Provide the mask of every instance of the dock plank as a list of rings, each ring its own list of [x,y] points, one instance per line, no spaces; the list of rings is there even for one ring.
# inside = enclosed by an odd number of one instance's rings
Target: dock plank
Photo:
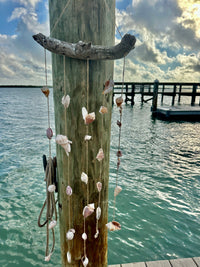
[[[134,263],[122,264],[122,267],[146,267],[145,263],[143,262],[137,262],[139,263]]]
[[[193,259],[197,265],[199,267],[200,267],[200,257],[194,257]]]
[[[193,260],[192,258],[184,258],[182,259],[176,259],[170,260],[171,265],[174,267],[197,267],[197,266]]]
[[[161,260],[159,261],[152,261],[146,262],[147,267],[171,267],[171,266],[168,260]]]

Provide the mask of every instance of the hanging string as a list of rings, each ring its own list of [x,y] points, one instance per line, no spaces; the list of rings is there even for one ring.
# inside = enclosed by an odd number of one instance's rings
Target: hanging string
[[[65,6],[60,15],[56,21],[50,33],[51,36],[52,34],[57,26],[57,25],[61,19],[68,6],[69,5],[71,0],[68,0],[68,1]]]
[[[86,106],[88,112],[89,109],[89,59],[87,59],[87,81],[86,96]],[[88,142],[86,142],[86,173],[88,176]],[[89,203],[89,187],[87,182],[87,206]],[[86,135],[90,134],[89,133],[88,125],[86,125]]]

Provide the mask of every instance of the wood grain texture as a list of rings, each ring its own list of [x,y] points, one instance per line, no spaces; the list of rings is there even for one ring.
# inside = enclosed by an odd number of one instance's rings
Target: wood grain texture
[[[63,148],[57,145],[57,166],[59,183],[58,188],[60,231],[60,241],[62,261],[62,267],[71,266],[75,267],[82,266],[81,259],[83,255],[83,241],[81,237],[83,230],[83,217],[82,213],[83,209],[86,204],[86,186],[80,179],[81,173],[86,171],[86,144],[84,138],[87,130],[82,117],[81,108],[87,106],[87,62],[84,60],[80,60],[69,58],[52,53],[53,81],[56,133],[66,135],[72,142],[72,149],[69,156],[69,169],[68,166],[68,159]],[[101,144],[105,155],[102,168],[102,184],[101,203],[102,215],[99,221],[100,234],[98,238],[94,239],[96,221],[95,217],[95,213],[86,219],[87,247],[87,256],[89,259],[88,267],[107,267],[107,230],[105,225],[108,219],[108,196],[109,162],[112,95],[103,96],[102,93],[104,82],[113,76],[113,61],[89,61],[89,101],[88,112],[95,112],[96,118],[94,122],[88,126],[88,134],[92,135],[92,139],[88,144],[88,150],[89,202],[94,203],[96,208],[98,201],[98,193],[96,188],[96,184],[99,180],[100,172],[100,163],[95,159]],[[67,8],[53,33],[53,37],[64,41],[75,42],[79,40],[91,40],[93,44],[107,45],[111,47],[114,43],[115,25],[115,0],[108,0],[109,10],[103,1],[95,0],[89,2],[84,0],[71,0]],[[66,3],[64,0],[49,0],[50,22],[50,28],[54,27],[57,19],[60,15]],[[71,227],[76,229],[75,237],[70,243],[66,241],[66,233],[69,228],[68,212],[69,202],[65,191],[68,184],[68,175],[70,178],[70,184],[73,190],[70,207],[72,216]],[[61,99],[65,93],[69,95],[71,99],[69,107],[66,111],[61,103]],[[102,115],[98,112],[101,105],[108,107],[108,114]],[[68,264],[66,254],[69,249],[72,255],[72,263]],[[66,88],[64,88],[64,75],[66,78]],[[66,70],[64,74],[64,62],[65,61]],[[66,132],[65,117],[66,115],[67,130]]]
[[[143,262],[137,262],[139,263],[134,263],[122,264],[122,267],[146,267],[145,263]]]
[[[41,33],[33,35],[33,39],[46,49],[52,52],[60,55],[64,55],[71,58],[86,60],[86,59],[95,60],[112,60],[119,59],[124,57],[134,48],[136,41],[135,36],[129,34],[125,34],[122,39],[120,43],[114,46],[109,47],[107,46],[92,45],[91,43],[87,43],[80,41],[77,43],[71,43],[62,41],[51,37],[47,37]]]
[[[181,259],[176,259],[170,260],[170,264],[171,263],[173,267],[197,267],[192,258],[185,258]]]
[[[168,263],[170,262],[166,260],[162,260],[160,261],[152,261],[146,262],[147,267],[171,267],[170,263]]]

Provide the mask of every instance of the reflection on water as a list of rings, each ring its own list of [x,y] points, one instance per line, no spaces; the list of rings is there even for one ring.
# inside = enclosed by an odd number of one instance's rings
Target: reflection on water
[[[120,184],[124,189],[117,197],[117,220],[122,224],[122,230],[114,233],[109,233],[109,248],[108,259],[110,264],[181,257],[199,256],[200,230],[200,207],[199,198],[200,194],[199,163],[200,157],[199,140],[200,124],[192,122],[169,122],[158,120],[152,120],[150,112],[150,102],[141,107],[136,99],[136,104],[133,108],[129,106],[124,106],[124,111],[121,142],[123,155],[120,168]],[[45,135],[47,121],[45,108],[47,100],[41,96],[40,89],[8,89],[0,89],[0,175],[0,242],[1,246],[0,255],[0,266],[5,267],[22,266],[26,267],[33,266],[44,266],[45,236],[45,230],[37,227],[37,217],[44,199],[45,190],[43,180],[44,176],[41,157],[43,153],[48,153],[48,141]],[[117,107],[113,107],[110,167],[109,208],[110,220],[112,215],[113,201],[113,191],[115,186],[116,168],[116,156],[118,133],[116,122],[118,115]],[[57,242],[55,254],[48,266],[59,266],[60,259],[59,234],[57,228],[56,235]],[[52,108],[51,113],[51,120],[53,125],[54,116]],[[55,146],[53,145],[53,154],[55,154]],[[51,108],[53,103],[51,98]]]

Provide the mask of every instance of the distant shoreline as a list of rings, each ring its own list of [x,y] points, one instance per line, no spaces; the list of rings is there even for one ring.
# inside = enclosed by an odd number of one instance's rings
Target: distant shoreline
[[[45,85],[0,85],[0,88],[41,88]],[[46,86],[50,88],[53,86],[51,85]]]

